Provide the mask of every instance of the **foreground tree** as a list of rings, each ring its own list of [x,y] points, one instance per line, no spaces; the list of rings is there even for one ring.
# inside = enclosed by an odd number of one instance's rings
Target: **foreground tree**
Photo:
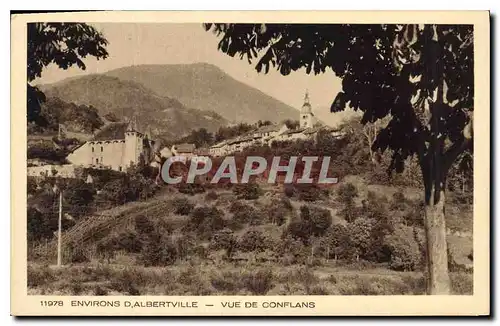
[[[90,55],[100,59],[105,59],[109,55],[105,48],[108,43],[106,39],[93,27],[84,23],[28,23],[27,40],[28,40],[27,49],[27,113],[28,122],[34,121],[38,121],[42,104],[45,100],[45,96],[43,92],[36,87],[29,84],[37,78],[41,77],[43,68],[52,63],[56,64],[60,69],[67,69],[75,65],[84,70],[86,69],[83,59]]]
[[[284,75],[303,68],[308,73],[323,73],[330,69],[342,80],[342,90],[334,100],[331,108],[332,112],[344,110],[347,105],[363,112],[362,123],[373,123],[385,117],[390,117],[389,123],[379,131],[373,146],[374,150],[392,150],[390,169],[402,172],[406,158],[417,155],[422,172],[425,191],[425,227],[427,238],[427,263],[429,274],[429,294],[448,294],[450,290],[447,261],[446,231],[444,206],[447,173],[450,167],[460,153],[472,147],[472,120],[474,87],[473,78],[473,27],[469,25],[361,25],[338,24],[334,25],[272,24],[204,24],[206,30],[211,30],[221,37],[218,46],[219,50],[231,56],[239,55],[251,64],[257,59],[255,70],[267,72],[272,66]]]

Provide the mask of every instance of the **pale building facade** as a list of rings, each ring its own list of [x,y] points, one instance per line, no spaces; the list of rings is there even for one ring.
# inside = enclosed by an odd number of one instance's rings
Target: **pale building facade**
[[[67,160],[72,164],[86,167],[103,168],[109,168],[118,171],[124,171],[133,164],[138,164],[143,159],[147,165],[152,159],[154,141],[150,140],[150,136],[145,135],[137,130],[135,123],[113,123],[105,127],[95,135],[93,139],[88,141],[76,148],[67,156]]]

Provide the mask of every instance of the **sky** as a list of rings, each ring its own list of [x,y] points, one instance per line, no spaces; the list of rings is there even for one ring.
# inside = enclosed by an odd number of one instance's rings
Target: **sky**
[[[201,24],[177,24],[167,23],[159,24],[145,23],[141,24],[133,23],[91,23],[102,33],[109,42],[107,49],[110,56],[104,60],[97,60],[93,57],[88,57],[84,59],[87,69],[83,71],[75,67],[65,70],[60,69],[54,65],[50,65],[43,70],[41,78],[35,81],[36,84],[52,83],[70,77],[94,73],[100,73],[126,66],[145,64],[183,64],[204,62],[216,65],[232,77],[257,89],[297,109],[302,107],[305,91],[308,90],[313,111],[322,120],[333,118],[328,109],[336,95],[341,89],[341,80],[330,71],[320,75],[308,75],[303,71],[292,72],[289,76],[283,76],[275,70],[270,70],[268,74],[257,73],[253,65],[248,64],[247,59],[241,60],[237,57],[233,58],[217,50],[218,38],[211,32],[206,32]]]

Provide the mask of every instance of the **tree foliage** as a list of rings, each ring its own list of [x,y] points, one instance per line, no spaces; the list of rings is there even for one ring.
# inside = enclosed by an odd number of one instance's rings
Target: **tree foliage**
[[[420,165],[425,192],[426,216],[426,231],[428,244],[429,292],[435,294],[448,294],[450,290],[446,258],[447,251],[444,206],[446,183],[449,169],[458,156],[466,150],[472,150],[473,127],[472,120],[474,97],[474,68],[473,25],[379,24],[215,24],[204,24],[206,30],[212,30],[219,38],[218,49],[233,57],[237,55],[255,65],[256,70],[268,72],[272,66],[285,76],[300,69],[317,74],[332,70],[342,81],[342,88],[331,105],[331,112],[343,111],[348,106],[363,113],[362,124],[373,123],[386,117],[390,119],[386,126],[379,131],[371,149],[391,152],[391,162],[388,170],[402,172],[407,158],[416,156]]]
[[[85,70],[86,66],[83,60],[88,56],[92,56],[98,59],[104,59],[108,57],[108,53],[105,48],[108,43],[104,36],[93,27],[84,23],[28,23],[27,40],[27,95],[28,121],[36,121],[39,116],[41,105],[45,100],[45,96],[41,90],[30,84],[34,80],[41,77],[43,68],[51,64],[55,64],[60,68],[65,70],[75,65],[80,69]]]

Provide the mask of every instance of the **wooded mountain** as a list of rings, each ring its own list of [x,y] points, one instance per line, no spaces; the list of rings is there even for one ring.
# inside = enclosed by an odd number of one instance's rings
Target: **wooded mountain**
[[[279,122],[285,119],[298,119],[298,111],[284,103],[254,88],[236,80],[214,65],[203,63],[193,64],[157,65],[141,65],[121,68],[105,73],[109,76],[117,77],[123,80],[138,82],[147,88],[162,96],[176,99],[188,107],[200,110],[208,110],[216,112],[226,119],[232,122],[242,122],[253,123],[259,120],[269,120],[275,122]]]
[[[40,86],[45,93],[47,97],[56,97],[68,102],[78,105],[90,105],[96,108],[101,116],[112,113],[121,120],[131,119],[135,114],[139,129],[144,132],[149,128],[154,135],[164,138],[175,138],[187,134],[190,130],[203,127],[210,131],[216,131],[220,126],[228,124],[226,119],[211,111],[202,111],[186,107],[176,99],[159,95],[139,83],[101,74],[95,74],[86,76],[67,79],[54,84]]]

